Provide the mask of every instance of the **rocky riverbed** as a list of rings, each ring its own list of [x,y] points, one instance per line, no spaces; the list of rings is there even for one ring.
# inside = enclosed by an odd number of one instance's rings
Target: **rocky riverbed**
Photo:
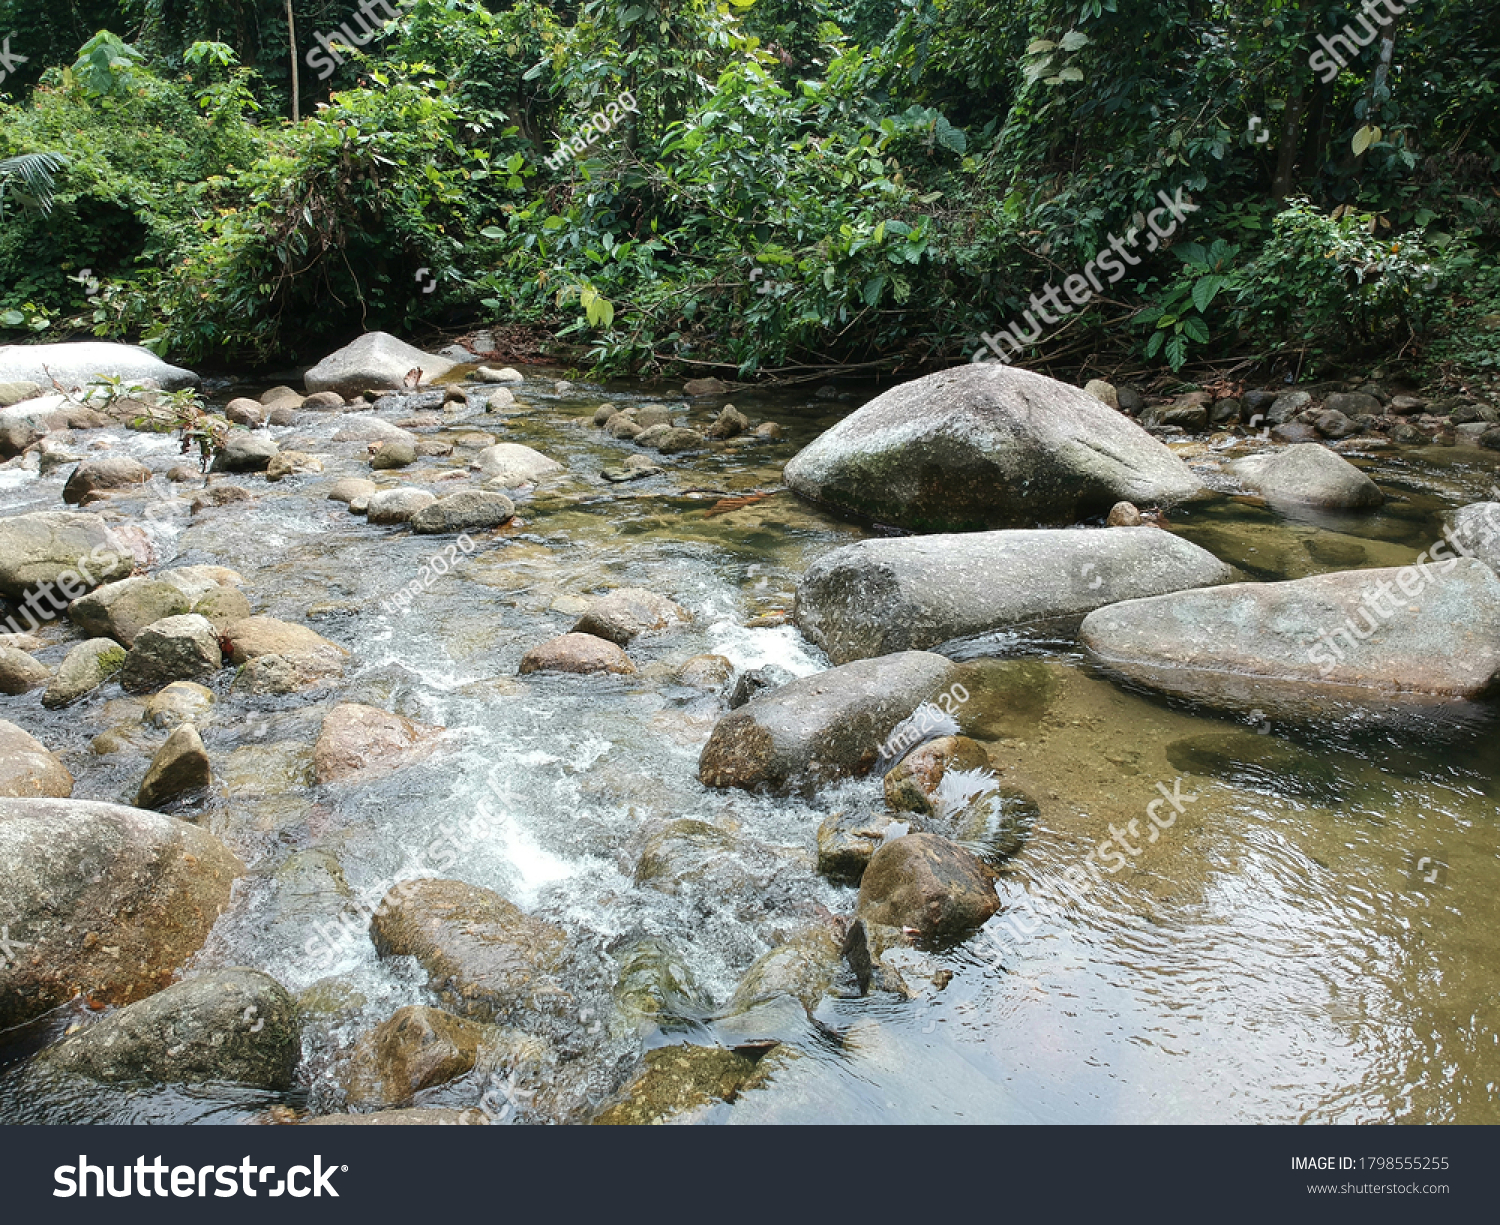
[[[355,1122],[1494,1120],[1497,880],[1493,693],[1500,668],[1500,591],[1487,515],[1496,461],[1488,404],[1434,402],[1383,381],[1144,403],[1127,388],[1070,388],[1025,372],[966,367],[869,397],[571,385],[553,371],[499,369],[370,337],[325,360],[294,387],[250,382],[204,389],[234,428],[210,477],[167,435],[136,429],[157,401],[149,388],[116,401],[46,395],[0,359],[0,592],[8,601],[0,671],[0,1117],[8,1121]],[[132,354],[127,375],[171,389],[196,377]]]

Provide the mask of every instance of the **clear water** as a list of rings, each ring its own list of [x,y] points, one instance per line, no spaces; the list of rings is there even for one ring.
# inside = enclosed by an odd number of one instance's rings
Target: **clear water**
[[[336,691],[274,700],[221,692],[206,737],[218,791],[199,816],[251,869],[189,973],[218,965],[253,965],[324,1001],[308,1018],[300,1084],[287,1096],[218,1088],[103,1088],[51,1079],[25,1056],[74,1018],[67,1010],[7,1049],[0,1096],[3,1121],[248,1121],[277,1108],[341,1110],[340,1068],[355,1039],[403,1003],[428,1001],[421,974],[355,940],[332,967],[308,964],[304,942],[353,895],[379,897],[444,823],[484,818],[448,874],[491,889],[568,929],[575,950],[569,998],[543,1026],[555,1052],[514,1117],[529,1121],[582,1121],[619,1087],[644,1047],[675,1038],[620,1012],[612,995],[622,956],[643,938],[662,942],[692,977],[703,1016],[724,1005],[750,963],[809,924],[852,911],[855,894],[816,875],[815,829],[830,811],[877,803],[878,781],[850,783],[807,801],[708,791],[696,781],[697,756],[723,706],[674,682],[676,665],[701,651],[808,675],[828,663],[789,626],[746,627],[789,607],[798,577],[818,554],[866,534],[785,493],[716,514],[719,498],[778,489],[781,464],[853,405],[795,396],[734,397],[753,420],[778,420],[787,436],[669,460],[666,475],[610,487],[596,473],[631,452],[589,424],[598,403],[653,399],[643,388],[582,388],[556,397],[543,380],[521,389],[529,410],[504,419],[481,412],[422,433],[460,444],[453,459],[426,459],[405,475],[419,485],[464,468],[473,431],[534,446],[568,465],[570,477],[521,502],[518,522],[487,536],[403,613],[381,606],[440,546],[439,540],[370,525],[325,496],[338,476],[368,474],[363,444],[330,441],[341,419],[312,417],[276,433],[281,445],[322,454],[326,471],[276,484],[239,477],[258,500],[182,517],[161,540],[164,561],[227,564],[242,573],[254,611],[309,624],[355,652],[348,678]],[[769,1084],[711,1115],[723,1122],[1496,1121],[1500,1069],[1495,727],[1488,711],[1430,712],[1396,727],[1334,718],[1312,729],[1233,721],[1118,688],[1062,643],[1009,644],[964,665],[976,697],[959,715],[1007,781],[1036,798],[1041,819],[1000,885],[1009,908],[957,950],[893,954],[916,998],[824,999],[813,1024],[792,1014],[781,1035],[798,1048]],[[1263,580],[1410,561],[1436,536],[1440,511],[1486,495],[1494,464],[1481,451],[1431,448],[1368,457],[1391,501],[1363,519],[1294,518],[1227,496],[1174,515],[1170,527]],[[162,734],[141,724],[141,703],[109,688],[65,714],[42,711],[37,694],[0,700],[0,711],[62,754],[82,798],[129,801]],[[626,584],[670,595],[695,615],[686,631],[632,645],[638,675],[615,679],[516,676],[524,650],[571,627],[581,599]],[[434,756],[380,779],[316,788],[310,753],[325,711],[338,700],[368,702],[447,730]],[[1175,780],[1196,797],[1157,841],[1081,899],[1034,906],[1100,840],[1134,820]],[[1170,747],[1187,737],[1233,731],[1302,749],[1314,780],[1249,769],[1224,779],[1183,772]],[[644,840],[665,822],[689,816],[716,825],[734,841],[674,894],[634,880]],[[13,464],[0,469],[2,513],[58,507],[67,467],[41,479]],[[84,434],[81,446],[166,460],[173,445],[164,438]],[[422,1095],[419,1104],[477,1106],[488,1086],[476,1075]],[[1180,450],[1214,484],[1221,452],[1195,442]],[[90,746],[111,728],[136,749],[101,755]],[[43,660],[59,661],[68,638],[57,629]],[[1005,926],[1007,913],[1027,915],[1024,936]]]

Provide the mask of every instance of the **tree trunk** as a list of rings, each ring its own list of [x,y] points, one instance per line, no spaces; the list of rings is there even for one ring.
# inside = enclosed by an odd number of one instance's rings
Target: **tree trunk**
[[[286,0],[285,4],[288,29],[291,75],[292,105],[292,120],[294,124],[300,122],[300,83],[295,22],[292,0]]]
[[[1284,111],[1278,147],[1278,159],[1272,186],[1272,199],[1279,203],[1290,194],[1295,183],[1295,176],[1301,139],[1301,122],[1306,103],[1306,87],[1299,80],[1288,97]]]

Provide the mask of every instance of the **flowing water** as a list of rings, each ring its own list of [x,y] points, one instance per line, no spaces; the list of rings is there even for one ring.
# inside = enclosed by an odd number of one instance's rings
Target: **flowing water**
[[[404,610],[384,602],[452,540],[371,526],[325,495],[338,476],[369,474],[362,444],[329,441],[342,419],[310,415],[275,433],[282,446],[322,454],[326,471],[273,484],[237,477],[257,499],[177,518],[157,542],[164,562],[235,567],[256,612],[306,624],[351,649],[356,663],[337,690],[271,699],[231,693],[226,669],[204,738],[215,765],[216,793],[195,817],[239,854],[251,871],[188,972],[230,964],[266,969],[309,1007],[299,1087],[289,1096],[219,1088],[111,1088],[50,1079],[24,1056],[76,1018],[68,1009],[0,1052],[0,1121],[245,1121],[276,1107],[342,1110],[339,1070],[355,1039],[403,1004],[430,1000],[411,962],[378,960],[368,939],[344,942],[331,962],[308,955],[308,939],[350,903],[424,871],[421,849],[444,836],[457,848],[446,874],[495,891],[569,930],[576,956],[570,988],[544,1026],[554,1057],[526,1073],[505,1120],[581,1121],[611,1096],[650,1045],[723,1039],[713,1022],[754,960],[809,926],[852,911],[856,892],[817,875],[815,830],[830,812],[879,808],[879,780],[857,780],[804,800],[710,791],[697,782],[697,759],[724,702],[677,682],[676,667],[699,652],[809,675],[828,662],[779,617],[811,560],[868,532],[803,504],[779,487],[781,464],[855,405],[791,395],[734,397],[752,419],[780,422],[784,440],[746,440],[669,461],[665,475],[609,486],[596,473],[634,450],[590,425],[597,404],[651,400],[641,387],[548,392],[542,379],[520,390],[529,409],[510,417],[450,411],[421,432],[456,444],[453,458],[424,459],[404,477],[437,489],[491,439],[527,443],[566,463],[570,476],[519,502],[517,522],[483,535]],[[1028,843],[1004,868],[1002,913],[957,949],[891,953],[916,998],[831,992],[808,1018],[796,1007],[759,1023],[794,1049],[764,1085],[707,1113],[717,1122],[1494,1121],[1500,1118],[1500,909],[1494,720],[1486,709],[1420,713],[1397,725],[1334,716],[1311,728],[1211,715],[1124,688],[1092,672],[1071,642],[1002,640],[964,652],[962,726],[1040,810]],[[1293,518],[1227,495],[1173,514],[1170,527],[1262,580],[1411,561],[1438,535],[1441,511],[1485,496],[1494,465],[1478,450],[1433,448],[1359,457],[1392,497],[1380,512],[1358,518]],[[141,722],[143,704],[112,686],[66,712],[44,712],[37,694],[0,700],[0,716],[19,723],[64,757],[82,798],[129,802],[161,734]],[[526,649],[569,629],[588,596],[628,584],[670,595],[694,614],[689,629],[631,645],[638,675],[616,678],[516,675]],[[323,715],[335,701],[363,701],[447,729],[432,756],[382,778],[318,787],[310,756]],[[1064,894],[1056,882],[1115,829],[1145,828],[1148,804],[1177,794],[1182,814],[1096,887]],[[674,1020],[656,1022],[623,1009],[617,981],[644,948],[673,976]],[[647,840],[680,817],[714,826],[711,849],[665,874],[639,870]],[[58,508],[66,467],[42,478],[16,463],[0,468],[0,513]],[[163,471],[175,447],[167,438],[121,432],[81,435],[79,446],[141,456]],[[419,1104],[476,1106],[494,1083],[475,1074],[420,1096]],[[1178,449],[1219,489],[1216,448],[1194,441]],[[40,658],[55,665],[69,640],[59,626]]]

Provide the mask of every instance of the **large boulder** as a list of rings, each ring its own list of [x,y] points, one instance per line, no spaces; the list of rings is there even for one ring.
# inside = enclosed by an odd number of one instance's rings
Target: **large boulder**
[[[223,661],[217,632],[207,619],[197,614],[186,614],[164,618],[145,628],[137,634],[120,673],[120,683],[127,692],[138,693],[154,691],[178,680],[201,681],[212,677],[222,665]]]
[[[1384,704],[1475,699],[1489,692],[1500,677],[1500,578],[1476,559],[1464,558],[1399,568],[1344,571],[1279,583],[1243,583],[1117,604],[1088,614],[1079,633],[1095,660],[1134,683],[1231,710],[1255,707],[1296,712],[1335,697]]]
[[[1143,505],[1175,502],[1195,495],[1200,485],[1186,465],[1136,424],[1078,388],[1023,370],[994,363],[944,371],[886,391],[817,439],[786,464],[787,485],[806,499],[867,519],[921,531],[948,531],[1070,523],[1105,513],[1119,500]]]
[[[868,924],[910,928],[929,941],[952,941],[966,936],[998,911],[1000,904],[994,890],[995,872],[977,858],[945,838],[919,832],[889,841],[876,850],[863,874],[857,907],[858,917]]]
[[[40,797],[65,798],[71,795],[74,779],[61,762],[38,741],[18,726],[0,719],[0,798],[29,798]]]
[[[407,377],[414,370],[419,370],[421,382],[430,383],[451,371],[455,365],[453,361],[418,349],[384,331],[366,334],[326,357],[305,373],[304,382],[308,393],[335,392],[346,398],[355,397],[368,390],[398,390],[407,386]]]
[[[92,381],[101,377],[119,378],[128,384],[152,381],[163,390],[171,391],[199,385],[199,377],[191,371],[170,365],[143,347],[100,341],[84,341],[52,344],[0,346],[0,382],[28,381],[49,387],[59,384],[70,390],[83,389]]]
[[[213,1082],[240,1084],[268,1090],[290,1089],[301,1054],[301,1026],[295,1002],[277,981],[259,970],[235,967],[217,970],[176,984],[92,1023],[44,1054],[44,1062],[54,1068],[105,1083],[190,1084]]]
[[[313,755],[314,776],[319,783],[333,783],[357,776],[363,780],[380,777],[431,754],[443,729],[419,724],[403,717],[374,707],[350,703],[340,703],[325,716]]]
[[[1500,574],[1500,502],[1481,502],[1465,506],[1450,514],[1448,539],[1458,550],[1479,560]]]
[[[102,686],[123,668],[127,654],[125,649],[111,638],[94,638],[81,643],[71,649],[49,684],[41,703],[48,709],[62,709]]]
[[[16,600],[31,590],[54,586],[63,601],[75,599],[96,586],[129,576],[136,563],[131,548],[95,514],[79,512],[40,512],[0,519],[0,594]]]
[[[0,799],[0,927],[25,955],[0,961],[0,1029],[26,1022],[84,992],[97,1004],[126,1004],[164,989],[188,958],[198,951],[229,899],[233,881],[245,871],[240,861],[207,831],[167,816],[113,804],[55,799]]]
[[[1102,530],[1020,530],[865,540],[833,550],[813,564],[797,588],[794,617],[800,630],[838,663],[910,649],[927,649],[952,640],[1003,630],[1056,631],[1095,608],[1123,600],[1228,582],[1233,570],[1200,547],[1158,528],[1137,527]]]
[[[497,485],[511,488],[537,481],[543,477],[563,470],[562,464],[527,446],[513,443],[500,443],[485,448],[478,453],[472,465]]]
[[[1302,505],[1325,509],[1369,509],[1383,504],[1384,496],[1372,480],[1344,458],[1318,443],[1304,441],[1280,450],[1247,457],[1226,465],[1228,472],[1272,503]]]
[[[400,883],[383,899],[371,922],[371,937],[380,956],[413,956],[429,975],[429,985],[448,1009],[475,1020],[494,1021],[527,1014],[540,996],[557,992],[551,976],[561,965],[566,939],[562,929],[529,915],[493,891],[452,880],[420,879]]]
[[[878,759],[882,745],[893,729],[924,701],[949,684],[956,674],[953,663],[941,656],[921,651],[909,651],[852,663],[794,681],[753,699],[718,722],[700,757],[699,778],[707,786],[808,792],[826,781],[867,772]]]
[[[90,494],[131,488],[147,483],[151,478],[151,471],[138,461],[128,457],[108,457],[83,462],[74,469],[63,489],[63,501],[71,505],[81,504]]]
[[[183,615],[191,611],[193,602],[176,584],[144,576],[129,578],[101,586],[69,606],[69,617],[80,629],[94,638],[112,638],[127,647],[132,646],[138,634],[148,626],[167,617]]]

